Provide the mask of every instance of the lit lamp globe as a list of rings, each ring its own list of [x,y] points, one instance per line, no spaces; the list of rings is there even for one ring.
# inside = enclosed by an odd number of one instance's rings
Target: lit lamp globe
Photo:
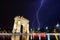
[[[57,29],[60,25],[58,24],[56,25]]]
[[[45,29],[46,29],[46,32],[49,32],[48,27],[47,25]]]
[[[39,31],[40,30],[39,26],[37,30]]]

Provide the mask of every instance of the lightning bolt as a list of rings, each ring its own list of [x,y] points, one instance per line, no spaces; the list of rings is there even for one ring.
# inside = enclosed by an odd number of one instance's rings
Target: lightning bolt
[[[32,23],[32,27],[35,28],[33,27],[37,25],[40,30],[39,26],[40,27],[39,15],[39,12],[42,6],[45,4],[46,0],[40,0],[38,4],[40,5],[38,5],[38,9],[37,9],[35,14],[34,15],[34,19]],[[35,23],[36,22],[38,23]],[[37,27],[36,26],[36,28],[37,28]]]
[[[40,23],[38,15],[39,15],[39,12],[42,6],[44,5],[45,1],[46,0],[41,0],[40,5],[37,11],[36,12],[36,18],[38,25],[38,27],[40,27]]]

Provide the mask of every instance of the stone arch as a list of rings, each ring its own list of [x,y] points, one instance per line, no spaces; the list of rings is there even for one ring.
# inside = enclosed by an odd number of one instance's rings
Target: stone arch
[[[21,24],[23,28],[22,33],[25,34],[25,33],[28,34],[29,32],[29,20],[23,17],[17,16],[14,18],[14,24],[13,28],[12,33],[20,33],[21,31]],[[20,40],[20,36],[14,36],[16,37],[12,36],[12,40]],[[23,38],[26,40],[30,39],[29,38],[29,36],[25,36],[25,38],[23,34],[22,39],[23,40]],[[18,38],[17,39],[17,37],[18,37]]]

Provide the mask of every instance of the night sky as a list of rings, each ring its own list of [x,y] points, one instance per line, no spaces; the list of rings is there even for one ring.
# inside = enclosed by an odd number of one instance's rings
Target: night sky
[[[58,23],[60,23],[60,0],[19,0],[21,1],[15,0],[17,1],[9,0],[3,0],[5,1],[1,1],[1,3],[0,7],[1,5],[0,10],[1,8],[0,17],[0,27],[13,27],[13,25],[14,21],[13,21],[15,16],[23,16],[28,19],[30,20],[30,27],[34,28],[41,27],[41,28],[45,26],[50,26],[51,27],[57,24]]]

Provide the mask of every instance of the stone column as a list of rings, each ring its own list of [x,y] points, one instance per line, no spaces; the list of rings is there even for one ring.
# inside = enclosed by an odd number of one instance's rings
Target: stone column
[[[14,26],[12,32],[13,34],[18,33],[19,33],[18,35],[12,35],[11,40],[20,40],[20,35],[19,34],[20,34],[21,25],[20,16],[18,16],[14,18]]]
[[[22,35],[22,40],[29,40],[29,34],[28,36],[29,32],[29,24],[25,24],[24,26],[23,24],[23,34],[25,35]]]
[[[29,34],[28,36],[29,32],[29,20],[25,19],[27,18],[21,17],[21,22],[23,27],[23,31],[22,29],[24,35],[22,35],[22,40],[29,40]]]

